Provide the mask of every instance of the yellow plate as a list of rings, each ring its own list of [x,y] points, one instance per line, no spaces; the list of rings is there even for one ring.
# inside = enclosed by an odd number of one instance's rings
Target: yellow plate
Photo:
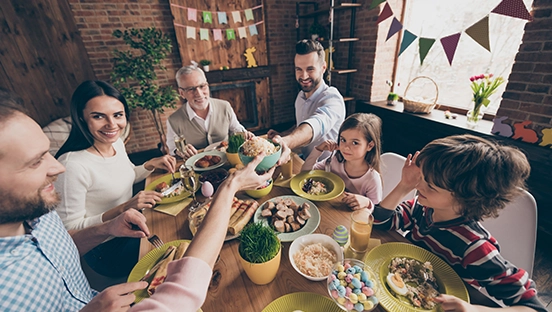
[[[388,311],[401,312],[407,312],[416,311],[420,312],[435,311],[440,311],[438,306],[431,310],[413,307],[405,297],[396,297],[389,289],[386,282],[386,276],[389,271],[388,266],[392,259],[396,257],[402,257],[414,259],[423,263],[428,261],[432,264],[435,277],[439,286],[439,292],[442,293],[455,296],[469,303],[469,297],[468,292],[462,280],[452,268],[440,258],[436,255],[422,248],[412,244],[406,243],[385,243],[374,248],[364,257],[364,262],[375,271],[379,274],[379,286],[376,294],[381,306]]]
[[[304,171],[298,174],[292,178],[290,182],[290,186],[293,192],[297,195],[310,200],[317,201],[325,201],[333,199],[341,195],[345,189],[345,185],[342,179],[337,175],[333,173],[320,170],[313,170],[311,171]],[[328,193],[320,195],[312,195],[307,193],[302,190],[302,188],[308,178],[311,178],[317,181],[324,183],[327,187],[331,189]]]
[[[273,301],[261,311],[264,312],[276,312],[300,310],[305,312],[310,311],[339,312],[343,312],[343,310],[339,307],[329,298],[318,294],[306,292],[299,292],[297,293],[293,293],[282,296]]]
[[[176,240],[164,244],[161,248],[154,249],[149,252],[143,257],[141,258],[130,273],[127,280],[129,282],[133,282],[138,281],[145,275],[148,270],[152,268],[163,255],[167,249],[171,246],[179,246],[181,242],[192,242],[189,240]],[[136,298],[135,303],[139,302],[144,299],[149,297],[149,296],[147,289],[138,290],[134,292]]]
[[[157,204],[165,204],[177,202],[182,200],[192,195],[189,191],[184,190],[181,194],[176,196],[170,197],[163,197],[161,201]],[[145,187],[145,190],[154,191],[156,186],[162,182],[169,184],[172,179],[172,174],[167,174],[153,181]],[[195,192],[199,189],[201,184],[199,181],[199,174],[196,174],[196,187]],[[177,171],[175,174],[175,178],[179,179],[181,174]]]

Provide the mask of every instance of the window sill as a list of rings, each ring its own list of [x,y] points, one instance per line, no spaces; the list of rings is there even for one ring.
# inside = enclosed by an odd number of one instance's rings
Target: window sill
[[[432,113],[426,114],[416,114],[403,111],[403,103],[399,102],[395,105],[392,106],[388,105],[386,101],[381,101],[371,102],[359,101],[358,104],[361,105],[369,105],[395,112],[409,115],[431,121],[436,122],[471,131],[487,135],[491,135],[491,131],[493,126],[493,122],[488,120],[480,120],[475,128],[473,129],[467,127],[467,117],[464,115],[456,114],[458,115],[456,119],[449,119],[445,118],[444,111],[433,109]],[[357,111],[363,111],[357,108]]]

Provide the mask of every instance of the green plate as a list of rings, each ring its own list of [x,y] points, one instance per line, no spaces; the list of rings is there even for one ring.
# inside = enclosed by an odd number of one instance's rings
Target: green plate
[[[333,173],[320,170],[313,170],[311,171],[304,171],[298,174],[292,178],[290,182],[290,186],[293,192],[297,195],[310,200],[317,201],[326,201],[334,199],[341,195],[345,189],[345,185],[342,179],[337,175]],[[327,188],[332,189],[328,193],[320,195],[312,195],[307,193],[302,190],[302,188],[308,178],[312,178],[316,181],[319,181],[325,184]]]
[[[306,292],[299,292],[297,293],[293,293],[282,296],[273,301],[261,311],[264,312],[284,312],[282,311],[291,312],[297,310],[305,311],[306,312],[313,311],[336,312],[343,312],[343,310],[339,307],[329,298],[318,294]]]
[[[189,191],[184,190],[181,194],[176,196],[170,197],[163,197],[161,201],[157,204],[165,204],[177,202],[182,200],[192,195]],[[156,186],[162,182],[169,184],[172,179],[171,173],[161,177],[153,181],[145,187],[145,190],[154,191]],[[196,192],[200,188],[201,184],[199,181],[199,174],[196,174]],[[175,178],[180,179],[180,173],[176,171]]]
[[[386,277],[389,271],[388,266],[392,259],[396,257],[402,257],[414,259],[423,263],[428,261],[432,264],[435,276],[441,293],[455,296],[469,303],[469,297],[468,292],[462,280],[452,268],[440,258],[434,254],[422,248],[412,244],[406,243],[385,243],[374,248],[365,256],[364,261],[366,264],[379,274],[379,286],[376,294],[381,306],[388,311],[401,312],[408,312],[415,311],[419,312],[436,311],[441,311],[438,306],[431,310],[413,307],[406,298],[400,297],[396,297],[389,289],[386,282]]]
[[[139,260],[130,273],[128,277],[127,282],[133,282],[138,281],[145,275],[148,270],[152,268],[163,255],[167,249],[171,246],[179,247],[180,243],[185,241],[192,242],[189,240],[176,240],[164,244],[161,248],[157,248],[152,250]],[[137,303],[144,299],[149,297],[149,296],[147,289],[138,290],[134,292],[136,298],[135,303]]]
[[[226,163],[227,159],[226,154],[227,153],[216,150],[212,150],[208,151],[205,151],[197,154],[191,157],[187,160],[186,159],[185,166],[188,168],[192,168],[193,170],[197,172],[204,171],[208,171],[222,166]],[[196,162],[202,158],[207,155],[214,156],[219,156],[221,159],[218,163],[211,166],[205,168],[196,166]]]
[[[311,218],[307,220],[304,226],[298,230],[294,232],[286,233],[279,233],[278,235],[279,239],[283,242],[291,242],[297,238],[301,236],[313,233],[318,227],[320,223],[320,213],[318,209],[315,204],[308,200],[297,196],[280,196],[271,199],[263,203],[256,211],[253,217],[254,222],[263,222],[267,226],[269,226],[268,219],[260,215],[264,206],[270,201],[274,201],[280,198],[284,199],[289,198],[299,205],[301,205],[306,202],[312,207],[308,210],[311,214]]]

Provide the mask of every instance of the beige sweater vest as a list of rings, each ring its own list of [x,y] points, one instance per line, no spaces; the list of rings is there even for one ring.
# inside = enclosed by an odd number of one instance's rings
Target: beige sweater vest
[[[169,116],[168,120],[175,133],[180,135],[184,135],[188,144],[192,144],[197,149],[201,149],[215,142],[219,142],[228,139],[230,122],[232,117],[233,109],[228,101],[218,99],[210,98],[210,115],[209,127],[207,132],[194,120],[190,120],[189,116],[186,110],[186,104]]]

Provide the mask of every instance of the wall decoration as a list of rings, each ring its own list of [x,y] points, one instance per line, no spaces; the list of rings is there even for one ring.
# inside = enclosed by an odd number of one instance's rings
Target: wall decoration
[[[233,19],[235,23],[241,23],[241,15],[239,11],[233,11],[232,14]]]
[[[253,54],[253,52],[256,52],[256,48],[254,47],[250,47],[249,49],[248,47],[243,55],[245,56],[247,64],[247,68],[256,67],[257,67],[257,63],[255,58]]]
[[[461,34],[462,33],[458,33],[445,37],[441,38],[441,43],[442,45],[450,65],[452,65],[452,63]]]
[[[485,16],[485,17],[476,23],[471,26],[464,32],[468,35],[479,44],[490,52],[491,51],[490,47],[489,36],[489,16]]]
[[[218,19],[220,24],[228,24],[226,12],[217,12]]]
[[[419,49],[420,63],[423,64],[423,62],[429,51],[433,45],[435,41],[435,39],[429,38],[419,38]]]
[[[533,121],[522,121],[524,122],[514,123],[513,128],[514,126],[514,135],[510,138],[515,139],[521,139],[521,141],[529,143],[534,143],[538,142],[539,139],[536,132],[532,129],[525,127],[530,125]]]
[[[394,34],[398,33],[403,27],[403,26],[399,21],[399,20],[394,17],[390,28],[389,29],[387,36],[386,41],[391,38]]]
[[[543,135],[540,143],[539,146],[546,146],[550,145],[550,148],[552,148],[552,128],[548,128],[541,130],[541,131]]]
[[[207,11],[204,11],[203,14],[203,23],[210,24],[212,24],[213,23],[212,16],[211,12]]]
[[[331,70],[335,69],[333,64],[333,60],[330,60],[329,57],[329,48],[327,48],[324,50],[325,56],[325,60],[328,68],[332,69]],[[335,51],[335,47],[332,46],[332,55]]]
[[[495,117],[493,120],[493,127],[491,131],[492,134],[496,134],[505,137],[510,137],[513,135],[513,131],[511,125],[502,122],[509,118],[506,116],[502,116],[500,117]]]
[[[235,34],[235,33],[234,29],[226,29],[226,34],[227,40],[234,40],[236,39]]]
[[[191,21],[197,21],[197,10],[195,9],[188,9],[188,20]]]
[[[401,43],[399,54],[400,57],[400,54],[405,50],[406,50],[417,37],[416,35],[405,29],[404,33],[403,34],[403,39]]]
[[[239,26],[238,31],[239,38],[245,38],[247,37],[246,32],[246,31],[245,27],[240,27]]]
[[[246,21],[254,20],[254,18],[253,14],[252,9],[247,9],[245,10],[244,10]]]

